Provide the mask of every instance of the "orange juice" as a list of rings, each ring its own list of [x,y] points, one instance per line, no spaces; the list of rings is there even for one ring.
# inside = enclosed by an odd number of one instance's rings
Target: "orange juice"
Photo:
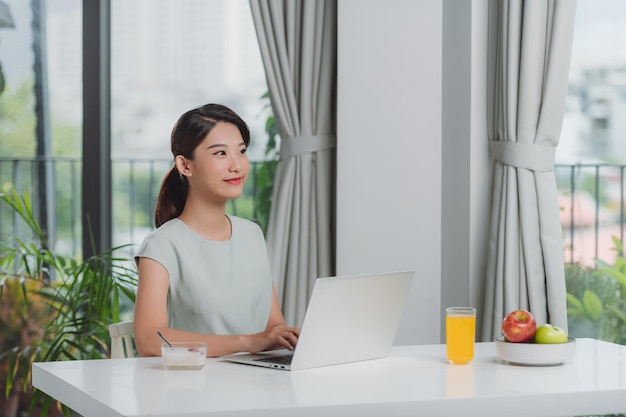
[[[475,328],[476,321],[475,310],[471,311],[463,310],[466,312],[452,312],[448,309],[446,317],[446,334],[447,356],[450,363],[455,364],[465,364],[470,362],[474,356]]]

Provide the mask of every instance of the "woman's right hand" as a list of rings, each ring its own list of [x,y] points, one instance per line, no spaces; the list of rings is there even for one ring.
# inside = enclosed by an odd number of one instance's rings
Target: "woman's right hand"
[[[280,324],[278,325],[272,326],[260,333],[250,335],[250,345],[248,350],[250,353],[254,353],[271,350],[284,349],[293,350],[296,346],[299,335],[300,329],[296,327],[292,327]]]

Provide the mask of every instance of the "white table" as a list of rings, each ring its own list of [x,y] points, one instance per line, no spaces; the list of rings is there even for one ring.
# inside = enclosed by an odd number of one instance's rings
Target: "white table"
[[[85,416],[344,416],[492,416],[555,416],[620,413],[626,412],[626,347],[590,339],[577,339],[577,354],[573,361],[559,366],[538,367],[508,365],[496,357],[494,343],[477,343],[476,357],[472,364],[457,366],[446,364],[444,345],[407,346],[394,347],[390,358],[292,372],[227,363],[219,359],[207,359],[205,367],[199,371],[164,371],[160,358],[123,359],[37,363],[33,364],[33,382],[36,387]]]

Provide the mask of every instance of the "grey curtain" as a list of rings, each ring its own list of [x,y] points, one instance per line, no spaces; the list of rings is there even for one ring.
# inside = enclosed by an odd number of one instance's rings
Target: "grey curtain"
[[[550,322],[567,330],[566,295],[562,243],[556,182],[553,170],[555,151],[559,141],[567,89],[576,2],[571,0],[490,0],[489,61],[489,76],[488,113],[489,145],[493,159],[491,217],[482,339],[488,341],[501,334],[501,321],[508,312],[520,308],[531,311],[539,324]]]
[[[270,99],[281,139],[280,154],[274,185],[267,238],[269,255],[279,297],[287,323],[293,325],[301,325],[314,281],[317,277],[333,275],[334,269],[335,146],[336,46],[336,0],[297,1],[289,0],[249,0],[267,78]]]

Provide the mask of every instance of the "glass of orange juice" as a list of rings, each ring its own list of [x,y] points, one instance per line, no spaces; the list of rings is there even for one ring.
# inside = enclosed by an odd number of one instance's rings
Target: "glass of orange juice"
[[[450,307],[446,309],[446,339],[447,355],[448,361],[452,364],[466,364],[472,361],[474,356],[475,333],[476,321],[476,309],[471,307]]]

